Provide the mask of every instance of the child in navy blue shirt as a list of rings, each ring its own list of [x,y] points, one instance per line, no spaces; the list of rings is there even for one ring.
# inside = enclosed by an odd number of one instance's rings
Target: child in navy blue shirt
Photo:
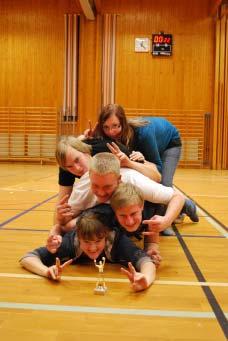
[[[140,291],[149,287],[154,282],[156,269],[151,259],[143,250],[139,248],[123,233],[118,229],[114,227],[110,229],[107,225],[110,225],[109,216],[103,213],[103,209],[101,209],[102,215],[96,207],[83,212],[77,222],[76,230],[66,233],[62,238],[59,248],[53,253],[49,252],[46,247],[40,247],[24,255],[20,261],[21,265],[28,270],[41,276],[47,277],[54,280],[59,280],[64,267],[71,263],[79,262],[83,259],[92,260],[99,260],[105,257],[109,262],[118,263],[129,268],[121,268],[121,271],[128,277],[134,291]]]

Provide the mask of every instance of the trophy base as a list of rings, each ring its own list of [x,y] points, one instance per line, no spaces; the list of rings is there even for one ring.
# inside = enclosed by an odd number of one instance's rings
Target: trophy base
[[[94,290],[94,294],[99,295],[105,295],[106,291],[107,291],[107,287],[105,286],[97,286]]]

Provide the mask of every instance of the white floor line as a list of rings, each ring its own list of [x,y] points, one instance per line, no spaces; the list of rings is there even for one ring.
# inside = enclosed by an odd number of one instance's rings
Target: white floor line
[[[197,213],[199,213],[199,215],[203,216],[212,226],[214,228],[223,236],[226,238],[228,238],[228,234],[224,228],[223,228],[221,224],[220,224],[211,217],[209,217],[207,213],[202,209],[200,208],[196,205],[197,209]],[[178,188],[177,188],[174,186],[176,190],[183,194],[183,192]]]
[[[220,232],[220,234],[226,238],[228,238],[228,234],[221,225],[217,222],[211,217],[207,216],[207,213],[202,209],[198,207],[197,206],[197,211],[199,214],[204,216],[204,219],[208,221],[213,227],[214,228],[219,232]]]
[[[228,283],[224,282],[208,282],[186,281],[181,281],[159,280],[155,280],[154,284],[157,285],[170,285],[191,286],[211,286],[224,287],[228,287]],[[0,277],[5,278],[9,278],[30,279],[43,279],[43,277],[37,275],[31,274],[25,274],[5,273],[0,273]],[[78,281],[95,282],[97,281],[97,277],[90,277],[70,276],[62,276],[61,279],[67,281]],[[107,282],[114,283],[129,283],[128,279],[116,278],[105,278],[106,283]]]
[[[205,194],[192,193],[191,196],[194,197],[199,197],[214,198],[228,198],[228,195],[213,195],[215,194],[211,195]]]
[[[94,307],[72,306],[58,305],[38,304],[22,303],[0,302],[0,308],[7,309],[16,309],[42,311],[51,311],[84,313],[101,314],[128,315],[154,316],[165,317],[193,318],[201,318],[214,319],[216,318],[213,312],[184,311],[162,310],[137,309],[114,308],[102,307]],[[224,314],[228,317],[228,312]]]

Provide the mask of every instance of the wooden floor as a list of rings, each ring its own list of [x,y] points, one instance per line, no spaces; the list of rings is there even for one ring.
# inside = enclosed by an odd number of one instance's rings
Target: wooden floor
[[[0,164],[0,205],[1,209],[0,230],[0,340],[46,340],[50,341],[55,340],[109,340],[127,341],[138,340],[177,340],[218,341],[227,339],[228,293],[228,251],[227,244],[228,206],[228,171],[189,170],[179,169],[175,178],[175,185],[181,190],[195,200],[199,206],[200,222],[196,224],[187,220],[176,228],[176,237],[161,237],[162,264],[158,270],[156,283],[148,290],[141,293],[133,293],[124,276],[119,272],[119,265],[107,265],[105,269],[108,288],[106,296],[98,296],[93,293],[97,273],[93,266],[71,266],[67,268],[61,283],[54,283],[46,279],[34,275],[21,268],[18,263],[19,258],[27,251],[44,244],[49,230],[52,224],[53,211],[57,192],[57,167],[53,165],[36,165]]]

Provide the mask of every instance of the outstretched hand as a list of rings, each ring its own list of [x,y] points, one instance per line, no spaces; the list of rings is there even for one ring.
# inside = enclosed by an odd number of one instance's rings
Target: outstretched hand
[[[119,159],[121,167],[128,167],[131,160],[128,157],[125,153],[121,151],[117,144],[114,142],[110,142],[112,143],[107,143],[107,146],[112,153],[113,154]]]
[[[158,245],[155,243],[151,243],[149,247],[148,247],[146,251],[147,255],[151,258],[156,267],[158,267],[160,264],[162,260],[162,257],[161,257]]]
[[[135,161],[143,162],[145,161],[145,157],[144,156],[141,152],[137,151],[132,151],[132,152],[129,157],[130,157],[130,160]]]
[[[60,262],[59,258],[56,258],[56,264],[48,268],[48,277],[54,280],[59,281],[61,278],[62,273],[64,268],[72,263],[73,259],[71,259],[67,261],[61,265]]]
[[[89,121],[89,128],[84,131],[84,136],[87,138],[93,138],[95,135],[96,130],[98,125],[98,123],[97,121],[95,125],[92,129],[92,124],[90,120]]]
[[[145,290],[148,286],[147,280],[144,274],[137,272],[131,262],[129,262],[128,265],[128,270],[124,268],[121,268],[121,272],[126,275],[131,283],[133,290],[137,292],[140,291]]]
[[[50,235],[47,240],[46,246],[47,250],[51,253],[56,253],[62,242],[62,236],[60,235]]]
[[[146,220],[145,220],[141,223],[149,225],[148,226],[148,230],[147,232],[143,232],[143,234],[149,236],[153,235],[162,231],[166,228],[170,226],[170,222],[168,221],[167,220],[165,216],[155,215],[150,219]]]
[[[63,197],[59,202],[59,203],[56,207],[56,218],[59,223],[64,225],[65,224],[73,218],[73,212],[71,208],[71,205],[68,204],[68,201],[69,195],[67,194],[63,196]]]

